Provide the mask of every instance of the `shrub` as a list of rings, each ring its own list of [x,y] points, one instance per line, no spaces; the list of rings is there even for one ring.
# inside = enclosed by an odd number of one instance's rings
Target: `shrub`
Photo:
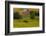
[[[27,23],[29,21],[25,20],[23,22]]]

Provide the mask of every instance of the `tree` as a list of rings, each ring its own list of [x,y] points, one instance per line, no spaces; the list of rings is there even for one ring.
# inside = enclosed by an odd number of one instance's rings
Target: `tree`
[[[14,19],[21,19],[23,17],[17,12],[15,13],[14,14]]]
[[[35,16],[39,16],[39,11],[35,11]]]
[[[30,11],[30,18],[33,19],[35,18],[35,14],[34,11]]]

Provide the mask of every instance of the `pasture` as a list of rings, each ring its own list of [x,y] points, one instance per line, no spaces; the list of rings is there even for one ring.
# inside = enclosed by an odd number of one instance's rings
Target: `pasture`
[[[38,27],[39,25],[39,18],[37,17],[34,19],[18,19],[20,20],[14,19],[13,23],[15,24],[13,24],[14,28],[19,28],[30,27]],[[26,21],[28,22],[23,22]]]

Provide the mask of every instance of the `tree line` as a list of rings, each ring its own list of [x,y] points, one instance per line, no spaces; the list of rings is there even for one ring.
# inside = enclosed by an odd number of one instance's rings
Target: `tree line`
[[[39,11],[30,11],[30,18],[33,19],[36,17],[34,16],[39,16]],[[22,19],[23,16],[18,13],[20,12],[15,12],[14,15],[14,19]]]

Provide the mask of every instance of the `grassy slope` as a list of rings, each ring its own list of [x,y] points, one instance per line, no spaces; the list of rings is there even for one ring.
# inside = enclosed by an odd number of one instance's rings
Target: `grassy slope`
[[[15,20],[13,21],[14,25],[13,26],[17,28],[19,28],[22,27],[20,28],[24,27],[22,28],[27,27],[38,27],[39,25],[39,20],[37,19],[18,19],[20,20]],[[23,22],[24,20],[29,21],[27,22]]]

